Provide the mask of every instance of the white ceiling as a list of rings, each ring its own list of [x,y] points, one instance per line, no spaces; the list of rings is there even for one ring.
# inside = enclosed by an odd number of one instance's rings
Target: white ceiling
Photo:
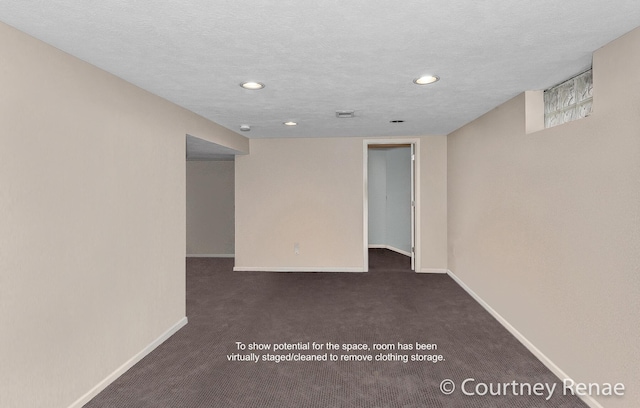
[[[447,134],[525,90],[546,88],[590,67],[592,51],[640,25],[640,5],[638,0],[375,0],[232,0],[151,1],[112,0],[99,2],[82,0],[0,0],[0,20],[173,102],[240,133],[240,124],[251,124],[252,130],[241,134],[251,138],[278,137],[318,137]],[[411,80],[425,73],[438,74],[442,79],[433,85],[417,86]],[[247,80],[264,82],[266,89],[249,92],[238,85]],[[355,110],[356,118],[336,119],[335,110]],[[281,125],[289,119],[300,123],[295,128]],[[396,119],[406,120],[400,124],[388,123]]]

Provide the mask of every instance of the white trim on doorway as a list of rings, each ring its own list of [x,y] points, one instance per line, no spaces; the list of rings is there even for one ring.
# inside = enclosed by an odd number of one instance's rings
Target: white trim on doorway
[[[400,138],[382,139],[365,139],[363,142],[363,245],[364,271],[369,271],[369,266],[368,251],[369,247],[368,238],[368,219],[369,215],[368,206],[368,149],[370,145],[413,145],[413,150],[415,157],[414,166],[414,201],[415,215],[413,220],[414,248],[413,258],[414,262],[414,271],[421,271],[421,259],[420,250],[421,246],[420,239],[420,161],[420,138]]]

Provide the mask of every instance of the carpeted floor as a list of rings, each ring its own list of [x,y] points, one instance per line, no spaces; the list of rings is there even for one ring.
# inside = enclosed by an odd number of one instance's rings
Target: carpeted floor
[[[93,399],[86,407],[184,407],[246,408],[255,407],[363,407],[415,408],[434,407],[587,407],[576,397],[564,396],[558,379],[448,276],[411,273],[407,257],[384,250],[371,250],[369,273],[288,273],[232,272],[233,259],[187,258],[187,325]],[[269,352],[276,355],[299,354],[328,354],[352,356],[402,355],[441,356],[445,360],[435,363],[428,361],[308,361],[260,362],[228,361],[231,354],[251,354],[248,349],[238,350],[236,343],[321,343],[324,350]],[[326,342],[337,344],[394,344],[395,351],[326,351]],[[484,393],[484,384],[511,383],[503,396],[464,395],[460,386],[466,378],[475,378],[464,388],[468,392]],[[552,397],[521,394],[520,383],[557,385]],[[438,349],[427,351],[399,351],[398,344],[416,344],[436,344]],[[443,395],[439,386],[444,379],[452,379],[457,389],[450,395]],[[254,351],[262,357],[265,351]]]

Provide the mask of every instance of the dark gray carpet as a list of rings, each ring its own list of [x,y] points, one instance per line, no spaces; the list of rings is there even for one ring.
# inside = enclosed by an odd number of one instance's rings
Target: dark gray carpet
[[[363,407],[415,408],[432,407],[587,407],[576,397],[563,397],[558,379],[447,275],[412,274],[406,257],[384,250],[371,250],[369,273],[284,273],[232,272],[233,259],[187,258],[187,313],[190,323],[108,387],[84,407],[222,407],[246,408],[253,407]],[[227,355],[237,353],[235,341],[268,343],[325,342],[342,343],[436,343],[439,350],[416,352],[420,354],[442,354],[446,361],[436,363],[426,362],[228,362]],[[460,392],[460,383],[467,378],[475,378],[477,383],[556,383],[558,388],[548,402],[545,396],[466,396]],[[452,395],[443,395],[438,387],[444,379],[453,379],[457,388]],[[354,353],[375,355],[380,352]]]

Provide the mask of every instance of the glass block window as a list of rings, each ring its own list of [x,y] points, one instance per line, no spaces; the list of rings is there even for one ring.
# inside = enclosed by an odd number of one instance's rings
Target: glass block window
[[[544,91],[544,99],[545,129],[589,116],[592,112],[593,89],[592,70],[587,71]]]

